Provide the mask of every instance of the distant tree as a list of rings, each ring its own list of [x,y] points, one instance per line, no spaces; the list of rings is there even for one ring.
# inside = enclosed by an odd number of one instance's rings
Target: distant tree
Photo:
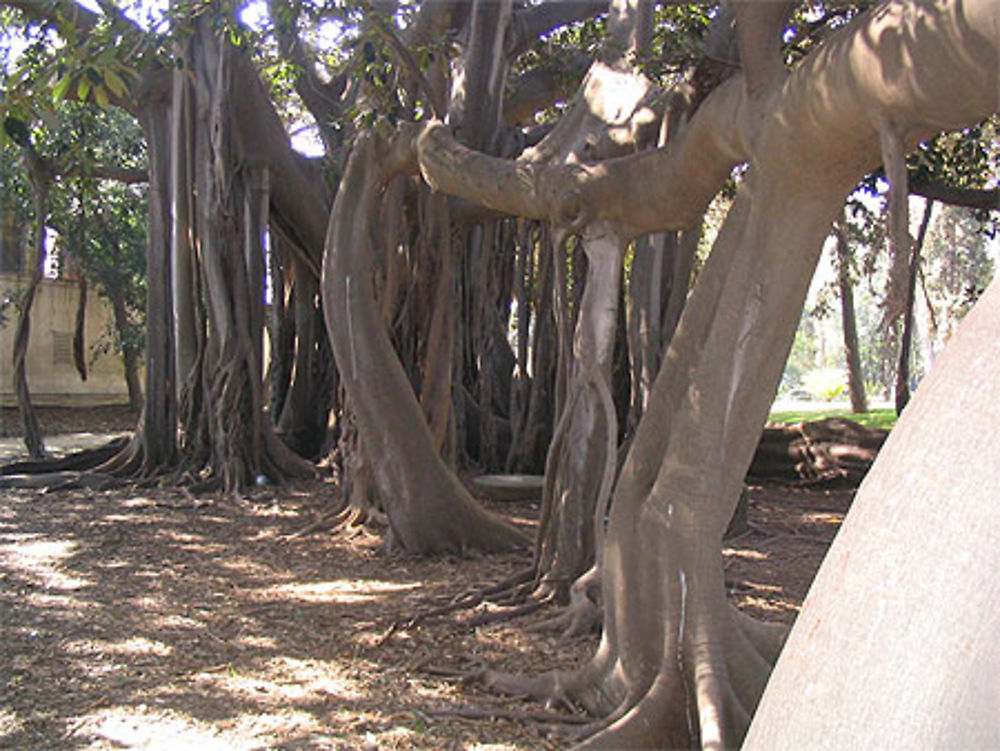
[[[89,280],[96,284],[99,294],[107,300],[112,310],[111,328],[101,340],[103,351],[113,351],[122,357],[131,408],[137,411],[142,405],[140,369],[145,331],[145,264],[148,205],[145,166],[145,146],[141,132],[132,118],[116,109],[95,109],[67,102],[58,109],[60,128],[49,133],[51,151],[62,152],[63,173],[54,192],[49,224],[60,233],[62,251]],[[94,176],[91,172],[107,173],[106,165],[115,165],[119,172],[117,180]]]

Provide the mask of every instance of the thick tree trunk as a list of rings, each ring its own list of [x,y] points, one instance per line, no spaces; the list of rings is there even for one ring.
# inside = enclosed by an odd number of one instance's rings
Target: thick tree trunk
[[[886,3],[827,41],[788,78],[760,91],[737,77],[710,94],[672,149],[601,164],[599,170],[531,172],[449,149],[447,155],[423,136],[421,167],[441,184],[499,207],[579,218],[616,217],[634,232],[684,228],[700,214],[735,162],[747,159],[751,165],[683,315],[615,490],[603,559],[604,633],[598,652],[587,666],[572,675],[554,674],[530,681],[499,679],[500,686],[550,699],[574,701],[603,717],[598,732],[580,748],[733,747],[740,743],[781,641],[771,630],[738,614],[726,602],[720,545],[783,369],[814,268],[831,223],[856,180],[880,161],[879,118],[906,125],[906,148],[942,128],[978,121],[998,107],[997,36],[976,31],[1000,28],[1000,10],[989,0],[947,6]],[[899,43],[908,59],[924,61],[936,71],[917,80],[899,72]],[[472,171],[462,176],[438,174],[439,167],[463,163]],[[489,163],[496,179],[478,182],[479,167]],[[641,200],[624,185],[651,186]],[[642,179],[655,164],[658,181]],[[519,186],[517,193],[505,188],[508,179]],[[623,200],[615,206],[614,183]]]
[[[1000,620],[997,616],[1000,599],[1000,506],[996,502],[996,487],[1000,477],[1000,456],[995,449],[996,426],[1000,420],[1000,337],[1000,284],[994,283],[963,323],[905,411],[860,490],[845,521],[816,578],[766,690],[744,747],[749,750],[880,748],[888,750],[926,748],[983,749],[1000,747],[1000,725],[995,714],[1000,701],[996,676],[1000,674]],[[969,457],[977,457],[974,471],[968,471]],[[927,456],[934,456],[934,469],[927,467]]]
[[[262,101],[259,81],[243,55],[216,34],[202,15],[189,44],[180,91],[174,91],[173,100],[182,104],[174,130],[173,206],[179,207],[175,219],[174,251],[183,270],[176,279],[190,288],[172,295],[165,281],[166,291],[156,310],[171,310],[170,300],[187,305],[183,352],[194,342],[195,351],[186,353],[190,368],[183,391],[183,441],[179,469],[204,484],[236,491],[263,476],[268,481],[313,476],[314,470],[279,441],[269,420],[265,420],[261,338],[264,321],[263,245],[268,205],[289,206],[287,192],[299,185],[297,167],[287,157],[287,143],[279,144],[273,137],[272,109],[253,109]],[[239,127],[252,112],[258,114],[253,132],[242,132]],[[298,238],[307,238],[316,221],[297,227]],[[298,211],[311,203],[314,194],[303,190]],[[147,411],[155,398],[153,392],[147,393]],[[168,262],[162,280],[172,279]],[[173,388],[163,391],[164,397],[173,397]],[[174,333],[170,323],[165,334]]]
[[[365,448],[370,454],[377,485],[388,517],[394,543],[408,553],[421,554],[509,549],[524,544],[522,534],[479,507],[437,454],[425,419],[386,334],[372,291],[371,247],[372,225],[379,193],[400,164],[393,165],[392,156],[366,136],[358,139],[341,182],[331,217],[322,286],[325,313],[342,381],[350,401]]]

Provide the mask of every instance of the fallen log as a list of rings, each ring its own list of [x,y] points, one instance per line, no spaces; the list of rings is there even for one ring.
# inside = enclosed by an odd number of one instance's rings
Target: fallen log
[[[864,426],[845,418],[829,418],[818,421],[789,424],[767,423],[749,470],[747,477],[756,480],[783,480],[793,482],[817,483],[836,482],[853,485],[859,484],[871,466],[888,435],[888,431]]]

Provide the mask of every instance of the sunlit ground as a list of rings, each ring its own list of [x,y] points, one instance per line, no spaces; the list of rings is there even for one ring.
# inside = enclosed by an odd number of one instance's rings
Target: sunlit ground
[[[592,653],[594,638],[562,645],[555,635],[529,633],[530,618],[475,629],[461,624],[466,612],[417,628],[404,622],[418,610],[480,585],[498,582],[527,563],[524,556],[478,558],[466,561],[395,558],[380,553],[380,538],[366,533],[292,535],[326,513],[330,487],[313,485],[295,489],[267,489],[245,499],[193,498],[171,491],[50,493],[8,492],[0,501],[0,747],[22,749],[464,749],[514,751],[568,747],[566,738],[548,738],[534,727],[503,719],[464,719],[441,714],[468,706],[502,715],[512,704],[441,677],[434,668],[484,665],[527,674],[578,665]],[[806,588],[849,501],[849,494],[785,494],[754,487],[749,521],[758,529],[726,545],[726,583],[735,602],[757,616],[792,621]],[[531,503],[495,506],[527,526],[538,512]]]
[[[0,661],[0,747],[88,749],[427,749],[454,748],[499,751],[557,747],[530,729],[513,722],[432,717],[430,711],[476,700],[460,684],[421,672],[421,665],[477,660],[532,670],[582,659],[587,644],[559,652],[553,639],[528,638],[514,625],[472,630],[452,624],[433,629],[389,628],[435,593],[441,597],[502,578],[525,563],[519,556],[466,562],[401,559],[381,555],[377,538],[367,534],[289,536],[325,510],[315,488],[279,496],[261,493],[250,499],[192,499],[174,492],[38,494],[14,491],[0,499],[0,612],[4,617]]]

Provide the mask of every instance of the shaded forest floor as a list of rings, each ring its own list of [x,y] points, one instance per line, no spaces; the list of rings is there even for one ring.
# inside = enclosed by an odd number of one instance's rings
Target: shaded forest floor
[[[563,644],[556,637],[529,633],[526,628],[550,612],[483,627],[468,627],[469,610],[408,628],[404,621],[421,609],[510,574],[528,562],[524,556],[499,556],[468,561],[407,559],[383,556],[376,536],[319,530],[295,537],[329,510],[335,486],[320,482],[290,488],[262,488],[241,499],[220,496],[195,499],[175,490],[50,493],[6,491],[0,504],[0,747],[27,749],[472,749],[494,751],[567,747],[567,740],[546,736],[539,727],[487,715],[539,707],[501,700],[436,674],[438,668],[466,668],[481,663],[511,671],[532,672],[578,664],[591,653],[595,638]],[[758,617],[790,622],[854,493],[757,486],[751,492],[749,532],[726,547],[727,580],[734,600]],[[493,505],[525,527],[532,525],[538,508],[526,503]],[[487,717],[471,720],[441,713],[471,707]]]

